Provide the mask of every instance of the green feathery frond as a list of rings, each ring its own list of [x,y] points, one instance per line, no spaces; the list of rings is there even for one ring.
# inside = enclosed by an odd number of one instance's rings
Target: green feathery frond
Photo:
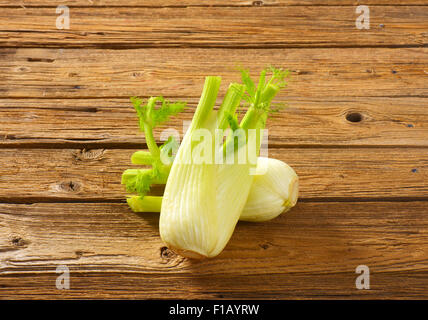
[[[131,101],[137,113],[139,120],[140,129],[144,132],[145,125],[149,125],[153,128],[167,121],[169,117],[175,115],[180,112],[185,108],[186,104],[185,102],[171,102],[165,99],[161,96],[157,97],[151,97],[146,104],[143,105],[143,100],[136,97],[132,97]],[[157,103],[161,103],[159,107],[157,107]]]

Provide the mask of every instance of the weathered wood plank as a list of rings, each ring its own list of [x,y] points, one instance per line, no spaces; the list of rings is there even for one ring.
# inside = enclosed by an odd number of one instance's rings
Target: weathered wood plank
[[[223,76],[222,95],[231,81],[241,81],[236,66],[240,65],[250,68],[255,75],[268,64],[291,69],[291,83],[282,96],[318,98],[322,97],[413,96],[428,96],[428,48],[403,48],[389,49],[385,48],[335,49],[232,49],[146,49],[124,50],[74,49],[10,49],[0,49],[0,97],[18,97],[67,98],[120,97],[160,95],[175,97],[199,97],[205,76],[210,75],[218,75]]]
[[[216,259],[196,261],[185,259],[164,248],[158,234],[158,214],[132,214],[124,204],[45,204],[22,205],[0,204],[0,297],[29,298],[80,298],[84,297],[99,298],[309,298],[345,297],[350,298],[427,298],[428,272],[428,215],[426,202],[384,203],[328,203],[300,203],[291,211],[270,222],[262,223],[239,223],[231,240],[224,251]],[[371,270],[370,290],[356,290],[355,285],[355,267],[366,264]],[[67,265],[70,269],[70,290],[58,291],[55,286],[57,265]]]
[[[320,5],[327,6],[342,5],[355,6],[360,5],[359,1],[353,0],[212,0],[208,1],[204,0],[182,0],[178,2],[175,0],[147,0],[143,1],[139,0],[128,0],[125,2],[122,0],[68,0],[61,3],[70,7],[77,6],[96,7],[100,6],[107,7],[111,6],[116,7],[130,6],[141,7],[187,7],[196,6],[201,7],[224,6],[287,6],[291,5],[308,6],[318,6]],[[0,0],[0,6],[17,7],[38,7],[45,6],[58,7],[58,0]],[[363,5],[426,5],[426,0],[365,0]]]
[[[314,148],[270,148],[269,157],[280,159],[290,164],[300,176],[300,196],[304,199],[340,199],[349,200],[363,198],[375,199],[380,198],[428,198],[428,166],[427,149],[423,148]],[[130,156],[136,150],[116,149],[83,150],[65,149],[0,149],[0,202],[27,202],[75,200],[82,201],[95,201],[124,200],[125,193],[120,181],[121,174],[126,168],[137,167],[130,164]],[[161,188],[155,188],[155,193],[161,193]]]
[[[391,6],[373,7],[370,13],[371,29],[359,30],[355,24],[357,16],[354,6],[292,6],[262,7],[192,7],[160,8],[123,7],[119,9],[106,7],[72,8],[70,15],[70,30],[58,30],[56,26],[57,15],[55,8],[3,8],[0,13],[0,46],[13,47],[108,47],[182,47],[278,47],[285,48],[289,47],[372,46],[423,46],[428,44],[428,6]]]
[[[428,105],[428,98],[349,98],[301,99],[283,97],[277,101],[287,103],[289,107],[268,121],[269,139],[269,146],[323,145],[334,146],[383,146],[428,146],[428,114],[426,110]],[[128,99],[0,99],[0,143],[3,147],[48,146],[78,146],[83,143],[95,147],[117,146],[134,148],[144,142],[143,135],[139,133],[136,114]],[[198,98],[185,99],[190,107],[182,114],[172,118],[165,126],[155,130],[155,137],[159,140],[160,134],[165,128],[178,130],[182,134],[184,121],[191,121]],[[348,120],[359,120],[357,114],[361,115],[361,122],[353,122]]]

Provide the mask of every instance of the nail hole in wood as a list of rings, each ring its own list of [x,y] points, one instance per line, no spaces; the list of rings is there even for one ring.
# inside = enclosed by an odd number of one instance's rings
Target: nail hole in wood
[[[357,112],[351,112],[346,115],[346,120],[350,122],[357,123],[357,122],[361,122],[363,118],[361,114]]]

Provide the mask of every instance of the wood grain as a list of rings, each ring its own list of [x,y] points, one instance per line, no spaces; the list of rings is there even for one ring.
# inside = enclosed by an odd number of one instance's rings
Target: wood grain
[[[239,223],[229,244],[216,259],[193,261],[178,256],[164,247],[158,235],[158,214],[132,214],[124,204],[44,204],[24,205],[0,204],[0,229],[3,236],[0,243],[0,297],[29,298],[124,298],[325,298],[427,298],[428,272],[428,215],[426,202],[387,203],[300,203],[291,211],[270,222],[262,223]],[[355,285],[355,268],[359,265],[368,265],[371,271],[370,290],[356,290]],[[70,269],[70,290],[58,291],[55,286],[57,265],[67,265]]]
[[[58,0],[0,0],[0,299],[94,298],[275,299],[327,298],[364,299],[428,299],[428,131],[428,40],[428,6],[425,0],[369,0],[362,2],[351,0],[203,0],[163,1],[73,0],[64,2],[71,10],[71,30],[56,30]],[[192,261],[179,256],[165,247],[159,238],[158,213],[134,214],[124,202],[125,192],[119,181],[122,170],[132,167],[130,157],[135,150],[145,148],[144,140],[138,130],[134,113],[129,104],[129,97],[160,95],[189,102],[190,108],[169,125],[180,130],[182,121],[191,119],[206,75],[222,75],[221,97],[230,82],[240,80],[235,66],[249,67],[254,75],[268,64],[291,69],[289,88],[277,99],[290,105],[269,123],[270,156],[285,161],[295,168],[300,178],[300,201],[294,209],[270,222],[256,224],[239,222],[230,243],[218,257],[210,260]],[[359,4],[370,5],[370,31],[355,28],[356,8]],[[357,265],[368,265],[371,272],[371,290],[356,290]],[[67,265],[71,272],[71,289],[59,291],[55,286],[58,265]],[[361,121],[349,122],[351,112],[361,115]],[[162,194],[162,186],[154,186],[153,194]]]
[[[426,149],[416,148],[330,148],[326,149],[298,148],[275,148],[269,150],[269,157],[276,158],[286,162],[295,169],[300,178],[300,197],[308,200],[332,198],[353,201],[363,198],[374,199],[395,198],[402,199],[411,198],[427,199],[428,185],[428,161]],[[82,150],[67,149],[0,149],[0,200],[4,202],[73,201],[119,201],[125,198],[124,188],[120,183],[120,175],[126,168],[135,167],[130,162],[130,156],[136,150],[114,149]],[[155,194],[161,194],[162,190],[155,187]]]
[[[162,95],[171,97],[198,98],[201,92],[205,75],[221,75],[223,79],[220,95],[223,95],[230,82],[240,80],[238,65],[250,68],[255,78],[260,70],[271,64],[292,70],[289,87],[280,97],[316,98],[337,97],[398,97],[409,96],[428,97],[428,48],[411,48],[311,49],[173,49],[100,50],[96,49],[11,49],[0,49],[0,84],[0,97],[27,98],[31,97],[50,98],[90,98],[144,96]]]
[[[82,7],[122,7],[126,6],[139,7],[190,7],[195,6],[199,7],[232,6],[236,6],[240,7],[245,6],[303,6],[333,6],[337,5],[344,6],[355,6],[359,5],[358,1],[352,0],[212,0],[208,1],[204,0],[182,0],[178,2],[175,0],[144,0],[144,3],[140,0],[128,0],[125,2],[122,0],[67,0],[64,4],[70,7],[78,6]],[[58,7],[58,0],[0,0],[0,6],[15,7],[41,7],[45,6]],[[426,0],[365,0],[363,4],[367,5],[426,5]]]
[[[154,47],[264,47],[320,47],[343,46],[347,47],[382,46],[427,46],[428,6],[385,6],[380,9],[373,7],[370,13],[371,29],[359,30],[355,24],[357,15],[353,6],[293,6],[263,7],[202,7],[150,8],[133,7],[111,8],[107,7],[89,8],[73,8],[70,14],[70,30],[57,29],[56,20],[59,15],[54,8],[3,8],[0,13],[0,46],[11,47],[111,47],[119,48]]]
[[[336,97],[320,99],[282,97],[277,101],[285,103],[289,106],[268,121],[269,147],[287,146],[428,146],[428,115],[426,111],[428,99],[415,97],[403,98],[342,98]],[[112,146],[126,148],[140,147],[145,140],[138,127],[136,114],[128,99],[29,99],[0,99],[0,147],[56,146],[69,147],[79,147],[83,144],[96,148]],[[189,109],[170,120],[165,126],[155,130],[155,137],[159,139],[163,129],[174,129],[182,133],[184,121],[191,121],[198,98],[183,99],[188,102]],[[358,123],[347,120],[359,120],[348,117],[353,114],[360,114],[362,118]]]

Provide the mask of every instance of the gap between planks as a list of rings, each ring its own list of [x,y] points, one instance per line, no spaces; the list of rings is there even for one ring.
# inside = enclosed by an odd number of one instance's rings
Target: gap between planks
[[[56,141],[50,141],[41,139],[33,140],[29,139],[26,142],[24,138],[23,141],[2,143],[0,143],[0,149],[35,149],[72,149],[70,150],[78,149],[85,150],[100,149],[123,150],[138,150],[147,149],[147,146],[144,142],[140,143],[139,142],[131,143],[126,142],[122,143],[118,142],[103,142],[83,139],[79,140]],[[339,144],[335,145],[298,144],[294,145],[290,144],[276,144],[269,146],[269,149],[288,149],[292,150],[319,149],[384,149],[395,149],[399,148],[404,150],[409,149],[426,149],[428,152],[428,147],[423,145],[417,146],[419,145],[343,145]],[[158,144],[159,147],[162,144]]]
[[[267,6],[271,7],[292,6],[351,6],[355,7],[361,5],[353,0],[319,0],[315,1],[289,0],[240,0],[236,1],[230,0],[211,0],[208,5],[207,1],[197,0],[181,0],[179,5],[176,0],[164,0],[160,1],[152,0],[147,1],[143,4],[137,0],[127,0],[126,4],[119,0],[105,2],[94,0],[78,0],[66,5],[71,8],[137,8],[176,8],[199,7],[254,7]],[[41,0],[34,0],[22,1],[17,4],[17,1],[11,0],[4,0],[0,2],[0,7],[7,8],[56,8],[58,5],[57,1]],[[363,5],[376,6],[422,6],[427,5],[425,0],[389,0],[365,0]]]
[[[298,202],[305,203],[318,203],[322,204],[329,203],[381,203],[397,203],[420,202],[428,202],[428,196],[423,197],[345,197],[306,198],[299,198]],[[34,205],[46,203],[47,204],[126,204],[125,199],[117,199],[117,200],[98,198],[100,199],[91,199],[49,198],[0,198],[0,204],[23,205]]]

